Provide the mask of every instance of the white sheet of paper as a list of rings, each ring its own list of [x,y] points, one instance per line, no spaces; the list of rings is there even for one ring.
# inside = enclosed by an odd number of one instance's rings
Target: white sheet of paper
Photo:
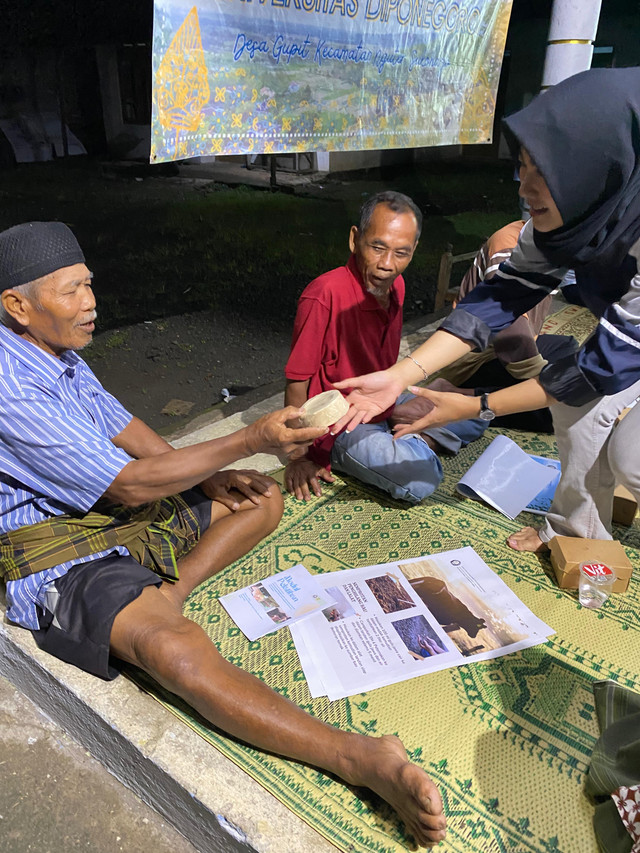
[[[292,626],[291,631],[313,698],[325,695],[331,700],[342,698],[446,668],[499,656],[544,642],[554,631],[532,613],[471,548],[467,547],[420,558],[321,575],[316,577],[335,602],[332,606]]]
[[[299,564],[292,568],[223,596],[218,599],[229,615],[249,640],[255,640],[282,627],[287,626],[333,604],[333,599],[323,589],[316,576],[311,575],[303,565]]]
[[[514,442],[504,435],[499,435],[491,443],[455,486],[457,490],[466,497],[483,500],[512,520],[557,476],[557,470],[535,461]]]

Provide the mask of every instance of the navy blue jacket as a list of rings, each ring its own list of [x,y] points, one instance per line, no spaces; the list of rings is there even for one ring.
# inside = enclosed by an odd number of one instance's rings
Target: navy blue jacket
[[[599,268],[592,263],[583,269],[575,268],[577,290],[582,301],[599,320],[595,331],[576,354],[545,366],[538,378],[546,391],[557,400],[573,406],[579,406],[599,397],[614,394],[628,387],[640,378],[640,240],[617,268]],[[557,288],[567,271],[547,261],[533,242],[533,226],[530,220],[522,230],[518,243],[509,260],[502,263],[493,276],[481,283],[462,300],[440,327],[482,350],[489,344],[495,335]]]

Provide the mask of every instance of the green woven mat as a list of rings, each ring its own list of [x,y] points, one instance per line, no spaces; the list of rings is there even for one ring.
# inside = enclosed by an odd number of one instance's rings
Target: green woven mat
[[[498,431],[493,430],[446,463],[446,478],[434,497],[410,509],[353,482],[340,480],[324,489],[323,497],[304,504],[287,497],[282,525],[246,557],[198,588],[189,598],[184,612],[207,631],[222,654],[313,714],[341,728],[371,735],[398,733],[412,758],[432,776],[442,793],[448,824],[447,850],[474,853],[594,853],[597,849],[591,827],[592,810],[581,789],[597,730],[591,686],[593,680],[609,678],[635,690],[640,690],[640,573],[635,573],[628,594],[613,596],[599,612],[580,609],[574,593],[556,588],[547,557],[513,552],[504,544],[507,534],[536,519],[523,515],[513,523],[495,511],[455,495],[454,484]],[[288,629],[249,643],[217,602],[218,596],[301,562],[312,572],[327,572],[427,554],[471,545],[533,611],[558,632],[546,644],[490,661],[468,664],[335,702],[311,699]],[[389,852],[410,849],[410,842],[388,807],[366,791],[351,789],[313,769],[250,749],[213,729],[184,704],[136,671],[130,674],[133,679],[341,850]],[[527,452],[552,456],[555,450],[551,437],[509,433]],[[624,531],[629,558],[638,565],[639,530]]]

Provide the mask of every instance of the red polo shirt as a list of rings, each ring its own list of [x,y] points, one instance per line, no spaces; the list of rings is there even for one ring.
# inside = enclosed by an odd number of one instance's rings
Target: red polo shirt
[[[309,284],[300,296],[294,327],[291,353],[285,368],[285,374],[288,379],[298,381],[310,380],[308,397],[333,389],[333,383],[345,378],[386,369],[397,362],[402,332],[402,306],[404,301],[405,287],[403,277],[396,277],[390,291],[390,303],[387,309],[383,308],[372,294],[366,291],[352,254],[347,264],[324,274]],[[328,465],[335,436],[327,435],[318,440],[309,451],[309,456],[322,465]],[[389,416],[389,410],[373,420],[380,421]]]

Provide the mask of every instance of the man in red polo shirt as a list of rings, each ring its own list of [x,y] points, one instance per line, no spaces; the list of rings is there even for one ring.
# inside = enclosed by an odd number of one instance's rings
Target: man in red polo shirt
[[[325,273],[309,284],[300,297],[294,328],[292,348],[285,370],[287,381],[285,404],[300,407],[307,399],[333,387],[333,383],[347,377],[385,369],[397,362],[402,332],[402,311],[405,289],[402,274],[412,259],[421,232],[422,214],[412,200],[401,193],[386,191],[369,198],[361,208],[359,225],[352,226],[349,237],[350,257],[346,265]],[[320,480],[331,482],[330,466],[381,489],[398,499],[416,503],[433,492],[442,479],[442,468],[436,450],[454,452],[484,432],[486,422],[477,420],[460,422],[394,441],[388,420],[393,411],[393,407],[370,423],[338,436],[328,434],[315,442],[305,456],[289,463],[285,475],[286,488],[299,499],[307,500],[321,494]],[[397,404],[410,399],[412,395],[402,395]]]

